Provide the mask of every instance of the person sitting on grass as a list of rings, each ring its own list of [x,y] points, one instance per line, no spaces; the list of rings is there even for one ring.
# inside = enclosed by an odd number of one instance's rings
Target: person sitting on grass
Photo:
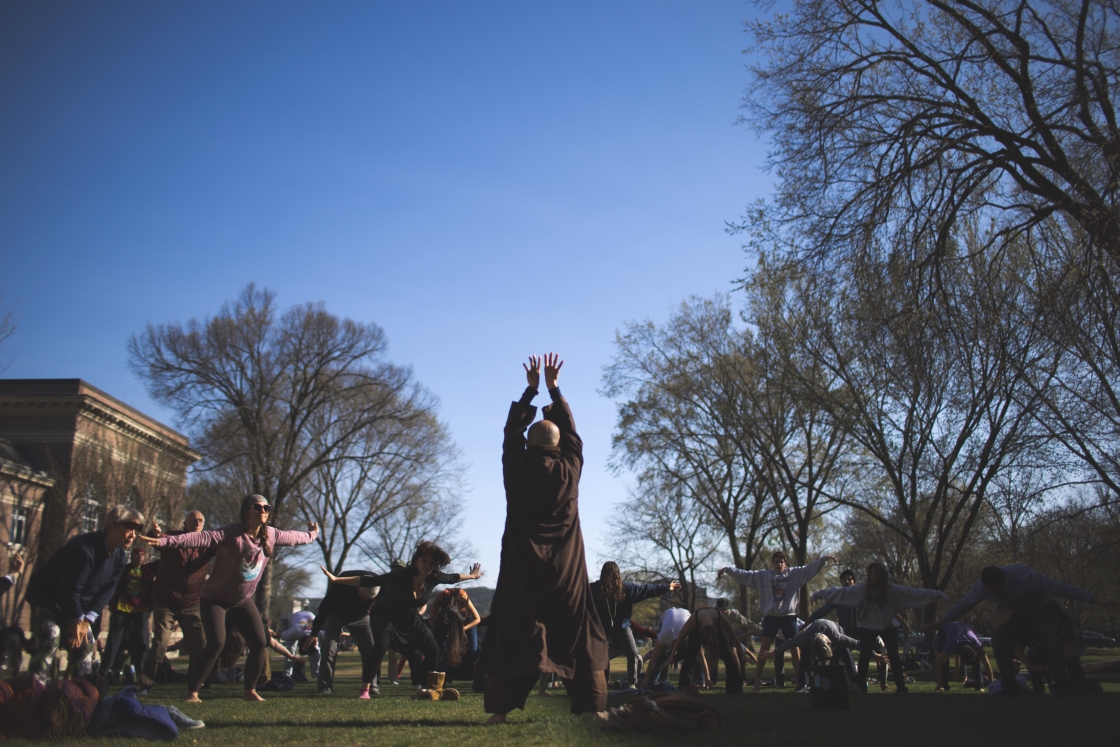
[[[142,537],[149,545],[178,548],[218,548],[212,572],[202,588],[200,609],[206,642],[203,653],[191,661],[187,677],[188,702],[201,702],[198,696],[199,688],[218,660],[225,645],[228,622],[240,631],[249,649],[245,665],[243,698],[248,701],[264,701],[256,692],[257,680],[264,668],[269,641],[253,597],[260,578],[276,547],[310,544],[318,535],[318,524],[309,521],[307,532],[279,530],[269,525],[272,507],[263,495],[249,495],[241,502],[240,521],[214,530],[188,532],[174,536]]]
[[[1086,603],[1120,608],[1116,601],[1103,599],[1084,589],[1052,579],[1022,563],[1000,567],[991,566],[983,569],[979,578],[966,595],[926,628],[927,635],[933,635],[944,625],[957,619],[983,601],[996,602],[998,610],[989,623],[993,631],[991,643],[1002,680],[999,695],[1012,698],[1020,694],[1020,686],[1012,670],[1017,642],[1032,641],[1043,646],[1047,656],[1047,669],[1054,680],[1057,692],[1064,694],[1070,691],[1069,675],[1059,635],[1059,620],[1055,612],[1046,608],[1047,597],[1062,597]]]
[[[772,569],[748,571],[729,567],[721,568],[717,574],[717,581],[727,574],[740,584],[758,590],[760,610],[763,617],[760,651],[768,651],[780,629],[787,640],[796,636],[796,612],[800,598],[800,588],[809,582],[824,566],[827,561],[837,562],[832,556],[823,556],[804,566],[789,568],[784,552],[775,552],[772,556]],[[760,692],[763,662],[760,658],[756,665],[754,692]],[[796,649],[791,653],[796,681],[799,665],[799,658]]]
[[[857,686],[866,691],[866,678],[877,639],[881,638],[888,658],[898,693],[906,693],[905,674],[899,656],[899,637],[894,623],[898,611],[909,607],[922,606],[948,600],[942,591],[902,586],[889,581],[889,573],[881,563],[870,563],[867,570],[867,582],[859,584],[817,591],[810,597],[841,605],[857,606],[857,625],[860,650]]]
[[[855,664],[850,653],[850,649],[858,648],[860,644],[858,640],[845,634],[839,624],[830,620],[821,619],[805,625],[797,635],[775,647],[772,652],[762,652],[759,656],[765,660],[777,656],[785,651],[805,646],[809,651],[813,661],[829,663],[838,658],[844,667],[850,683],[855,686],[858,676]]]
[[[957,658],[956,670],[953,679],[958,681],[961,677],[962,663],[975,668],[974,681],[976,690],[982,689],[983,683],[980,671],[981,666],[986,672],[989,682],[995,679],[991,664],[978,638],[968,625],[962,622],[954,622],[943,626],[937,633],[933,640],[932,648],[936,655],[935,664],[935,678],[937,691],[948,691],[948,672],[950,658],[955,654]]]

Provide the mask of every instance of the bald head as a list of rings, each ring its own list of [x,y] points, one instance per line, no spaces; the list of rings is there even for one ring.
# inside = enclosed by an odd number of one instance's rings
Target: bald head
[[[533,423],[529,429],[527,441],[529,446],[549,446],[554,447],[559,445],[560,435],[558,427],[550,421],[544,420]]]

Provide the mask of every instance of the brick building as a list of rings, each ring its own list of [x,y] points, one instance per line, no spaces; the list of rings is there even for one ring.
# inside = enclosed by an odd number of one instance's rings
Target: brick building
[[[0,573],[6,572],[9,552],[19,548],[29,565],[16,587],[0,600],[0,621],[27,625],[29,610],[23,602],[25,584],[37,558],[47,557],[72,536],[97,529],[107,509],[121,502],[134,506],[147,516],[178,523],[182,513],[188,467],[200,458],[185,436],[79,379],[0,379]]]

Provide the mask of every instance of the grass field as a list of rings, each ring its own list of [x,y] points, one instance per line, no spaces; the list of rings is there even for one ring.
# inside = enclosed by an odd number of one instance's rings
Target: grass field
[[[907,696],[875,691],[865,697],[854,697],[849,712],[813,712],[807,695],[793,694],[790,688],[730,697],[717,692],[702,695],[723,714],[723,732],[681,736],[637,735],[607,731],[591,716],[572,717],[562,690],[549,697],[531,696],[525,712],[513,712],[508,725],[485,728],[482,698],[465,688],[459,702],[421,702],[410,700],[411,687],[383,685],[381,697],[358,702],[357,654],[342,654],[333,696],[317,696],[313,683],[301,684],[291,693],[264,693],[267,703],[243,703],[240,685],[216,686],[203,693],[203,705],[182,705],[182,685],[158,687],[147,701],[179,706],[184,712],[207,723],[207,728],[184,733],[178,742],[191,745],[271,744],[330,745],[452,745],[492,747],[522,745],[764,744],[770,747],[785,745],[979,745],[1116,745],[1120,732],[1120,684],[1107,684],[1103,697],[1070,699],[1032,698],[1005,700],[956,688],[947,693],[934,693],[931,681],[920,677]],[[136,740],[102,740],[96,744],[137,744]],[[624,670],[623,660],[614,661],[614,671]],[[618,696],[610,705],[619,705],[627,699]],[[90,738],[69,743],[95,743]]]

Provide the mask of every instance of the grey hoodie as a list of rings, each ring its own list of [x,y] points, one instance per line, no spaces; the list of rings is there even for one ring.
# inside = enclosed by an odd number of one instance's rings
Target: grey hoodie
[[[822,599],[831,603],[856,607],[856,626],[871,630],[885,630],[892,626],[895,615],[898,610],[939,602],[947,602],[948,598],[942,591],[911,587],[890,583],[888,577],[886,599],[873,602],[868,600],[867,583],[859,583],[846,587],[837,587],[818,591],[812,594],[811,600]]]

